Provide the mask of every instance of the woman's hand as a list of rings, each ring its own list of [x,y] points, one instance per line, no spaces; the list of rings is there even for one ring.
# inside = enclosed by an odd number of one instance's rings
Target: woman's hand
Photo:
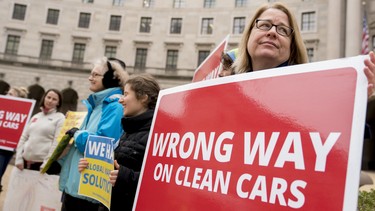
[[[117,164],[117,160],[114,161],[115,170],[111,171],[110,174],[110,182],[112,185],[113,186],[115,185],[118,175],[119,170],[118,170],[120,167],[118,163]]]
[[[85,169],[86,169],[89,163],[88,162],[85,158],[81,158],[78,165],[78,170],[80,173]]]
[[[369,59],[365,59],[364,62],[365,65],[364,72],[368,80],[368,97],[369,97],[375,94],[375,59],[375,55],[373,51],[372,51],[367,55],[369,55]]]

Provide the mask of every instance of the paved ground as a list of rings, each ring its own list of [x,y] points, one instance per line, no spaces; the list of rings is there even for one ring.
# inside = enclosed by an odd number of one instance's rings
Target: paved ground
[[[2,209],[5,199],[7,188],[8,182],[10,175],[11,172],[14,167],[13,165],[9,165],[2,179],[3,189],[3,190],[0,194],[0,210],[2,211]],[[360,190],[368,190],[375,189],[375,184],[371,185],[366,185],[360,188]],[[375,171],[370,171],[372,172],[366,171],[375,183]]]
[[[8,190],[8,183],[10,175],[11,172],[14,166],[12,165],[8,165],[7,169],[4,175],[3,176],[2,180],[3,190],[0,194],[0,210],[4,210],[2,209],[4,204],[7,188]]]
[[[372,189],[375,189],[375,183],[374,185],[375,181],[375,171],[365,171],[372,179],[373,180],[373,184],[371,185],[365,185],[360,188],[360,190],[364,190],[368,191]]]

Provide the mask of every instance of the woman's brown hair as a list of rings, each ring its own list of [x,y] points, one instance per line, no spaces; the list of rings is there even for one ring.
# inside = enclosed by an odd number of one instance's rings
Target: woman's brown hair
[[[251,56],[248,54],[247,45],[251,32],[254,28],[256,19],[264,12],[269,9],[274,8],[272,9],[277,9],[285,13],[288,17],[290,27],[294,29],[294,31],[291,35],[290,56],[288,60],[288,65],[291,65],[307,63],[308,59],[307,52],[299,29],[298,24],[294,16],[290,10],[282,3],[277,2],[272,4],[266,4],[258,9],[253,17],[247,25],[243,33],[239,47],[238,57],[234,64],[236,74],[237,73],[242,73],[252,71]]]

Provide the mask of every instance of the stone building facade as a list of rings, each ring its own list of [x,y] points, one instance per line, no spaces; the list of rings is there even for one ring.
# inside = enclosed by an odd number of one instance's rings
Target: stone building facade
[[[228,34],[230,35],[228,49],[237,48],[244,27],[258,7],[273,0],[108,0],[2,0],[0,14],[0,78],[6,81],[13,86],[29,86],[37,83],[46,89],[55,88],[62,90],[69,87],[77,91],[80,100],[88,97],[88,77],[92,62],[103,56],[112,56],[124,59],[130,73],[145,72],[153,74],[165,88],[189,83],[197,66]],[[375,4],[368,0],[364,7],[361,0],[283,0],[291,8],[297,18],[308,52],[311,62],[356,55],[360,54],[363,12],[367,12],[370,31],[370,49],[373,45],[371,34],[375,26]],[[84,109],[79,105],[78,110]]]

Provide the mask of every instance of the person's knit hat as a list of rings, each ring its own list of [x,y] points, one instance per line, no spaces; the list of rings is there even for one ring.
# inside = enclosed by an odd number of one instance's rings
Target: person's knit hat
[[[116,87],[122,87],[127,79],[129,75],[128,74],[125,70],[126,66],[125,62],[116,58],[108,58],[106,62],[108,70],[104,73],[102,81],[103,85],[106,89]]]
[[[234,49],[233,49],[227,52],[226,54],[231,58],[233,62],[235,61],[238,55],[238,48]]]

